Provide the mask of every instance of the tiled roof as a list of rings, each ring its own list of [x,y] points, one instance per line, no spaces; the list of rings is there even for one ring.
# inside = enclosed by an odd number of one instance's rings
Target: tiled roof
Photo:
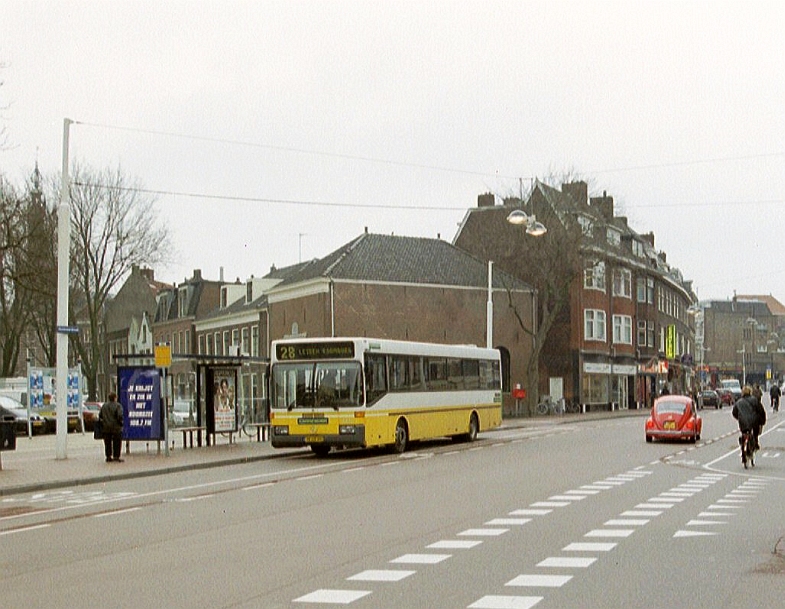
[[[318,278],[330,278],[336,280],[423,284],[468,287],[487,287],[487,264],[444,240],[364,233],[355,239],[321,259],[305,263],[299,271],[286,278],[278,287],[290,285]],[[494,287],[522,290],[531,290],[528,284],[499,270],[494,270]]]
[[[771,295],[737,295],[737,300],[754,300],[759,301],[767,305],[772,315],[779,316],[785,316],[785,305],[784,305]]]

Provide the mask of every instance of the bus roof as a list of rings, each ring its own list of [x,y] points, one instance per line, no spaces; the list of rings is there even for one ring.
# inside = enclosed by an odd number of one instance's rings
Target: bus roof
[[[301,345],[314,344],[346,343],[351,342],[355,345],[355,352],[359,354],[364,352],[409,355],[423,355],[453,357],[499,359],[500,355],[498,349],[491,349],[465,344],[446,344],[371,338],[365,337],[318,337],[316,338],[303,338],[281,339],[273,341],[272,355],[275,360],[277,352],[275,345],[280,344],[297,344]]]

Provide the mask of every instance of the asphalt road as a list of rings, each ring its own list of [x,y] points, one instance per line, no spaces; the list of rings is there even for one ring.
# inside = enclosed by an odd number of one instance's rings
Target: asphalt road
[[[734,420],[724,411],[704,411],[704,438],[697,444],[645,443],[641,417],[520,428],[485,434],[474,444],[424,443],[402,456],[373,452],[336,455],[321,460],[309,455],[3,498],[0,522],[0,607],[235,607],[470,608],[487,609],[621,607],[755,608],[783,606],[785,587],[785,418],[771,417],[754,470],[743,470],[738,454]]]

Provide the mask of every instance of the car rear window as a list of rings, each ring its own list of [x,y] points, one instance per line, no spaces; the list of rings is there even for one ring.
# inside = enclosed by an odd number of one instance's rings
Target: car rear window
[[[657,407],[657,411],[660,413],[683,413],[685,410],[685,405],[683,402],[669,401],[662,402],[658,402]]]

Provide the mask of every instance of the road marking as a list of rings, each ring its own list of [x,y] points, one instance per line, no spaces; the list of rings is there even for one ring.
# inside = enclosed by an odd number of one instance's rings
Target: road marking
[[[617,543],[584,542],[586,543],[578,542],[570,544],[563,548],[563,551],[575,551],[579,552],[588,551],[595,551],[604,552],[609,551],[616,547]]]
[[[489,595],[481,598],[474,603],[468,606],[468,609],[530,609],[544,598],[540,596],[535,597],[527,596],[511,596]]]
[[[591,485],[584,485],[578,488],[581,490],[596,491],[609,490],[615,487],[611,485],[599,484],[593,484]]]
[[[643,526],[651,521],[648,519],[612,519],[605,522],[603,526]]]
[[[667,509],[671,508],[675,505],[671,503],[642,503],[635,506],[636,509]]]
[[[560,587],[567,583],[573,577],[570,575],[550,575],[524,574],[516,577],[504,585],[508,586],[531,587]]]
[[[390,563],[401,564],[437,564],[451,557],[451,554],[406,554],[390,561]]]
[[[660,510],[630,510],[621,513],[620,516],[625,517],[652,517],[661,515],[664,512]]]
[[[570,502],[571,501],[579,501],[585,499],[588,495],[556,495],[548,498],[549,501],[555,501],[559,502],[564,501]]]
[[[114,516],[128,513],[137,511],[143,508],[139,507],[132,507],[125,509],[117,510],[93,515],[94,518],[101,518],[109,516]]]
[[[350,590],[320,589],[311,593],[295,599],[292,602],[311,603],[318,603],[341,604],[346,605],[372,593],[370,591]]]
[[[463,536],[498,536],[503,534],[509,531],[509,529],[469,529],[462,532],[458,533],[458,535]]]
[[[396,582],[416,573],[416,571],[410,570],[366,570],[346,579],[350,581],[363,581],[386,582]]]
[[[675,538],[685,537],[708,536],[716,535],[716,532],[696,531],[689,531],[679,530],[672,536]]]
[[[597,560],[596,557],[550,557],[545,559],[536,565],[538,567],[561,568],[587,568]]]
[[[593,495],[597,494],[602,491],[598,490],[585,489],[581,490],[570,490],[565,492],[564,495],[575,495],[580,496]]]
[[[51,526],[50,524],[40,524],[42,525],[37,525],[25,527],[17,529],[2,531],[0,531],[0,536],[4,536],[13,534],[18,533],[31,531],[39,529],[47,528]]]
[[[569,501],[542,501],[529,504],[533,507],[564,507],[569,505],[572,503]]]
[[[703,518],[710,517],[708,518],[719,517],[727,517],[736,515],[736,513],[730,512],[700,512],[698,515],[699,518]]]
[[[618,537],[622,538],[630,536],[634,531],[634,529],[595,529],[585,534],[584,537]]]
[[[532,521],[530,518],[497,518],[484,523],[485,525],[490,526],[496,526],[500,525],[502,526],[511,525],[509,526],[522,525]]]
[[[481,540],[442,540],[429,545],[426,547],[432,549],[469,549],[483,543]]]
[[[691,520],[687,522],[686,526],[703,526],[716,525],[720,525],[729,524],[725,521],[721,521],[701,520]]]
[[[659,497],[654,497],[647,500],[650,502],[659,502],[676,503],[684,501],[685,498],[681,497],[665,497],[657,496]]]
[[[510,516],[530,516],[545,515],[552,512],[552,509],[518,509],[509,513]]]

